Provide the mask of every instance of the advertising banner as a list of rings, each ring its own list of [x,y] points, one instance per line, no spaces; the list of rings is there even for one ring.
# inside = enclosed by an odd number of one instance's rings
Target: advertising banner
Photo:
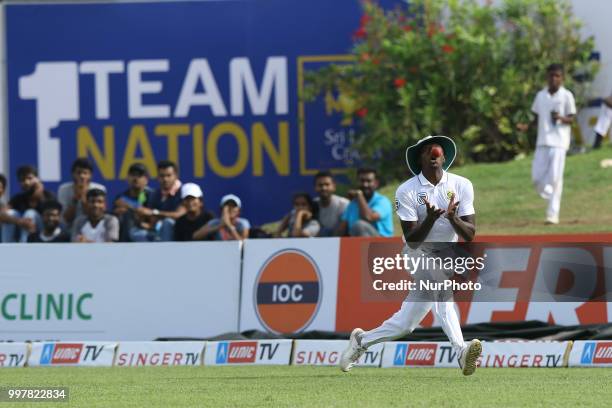
[[[478,366],[483,368],[490,367],[546,367],[551,368],[567,366],[566,356],[571,346],[571,342],[554,342],[522,341],[520,342],[482,342],[483,348],[481,357],[478,361]],[[442,367],[446,368],[453,367],[459,368],[458,359],[458,353],[454,351],[449,342],[386,342],[384,348],[382,367]]]
[[[536,320],[563,325],[595,324],[612,322],[612,246],[608,244],[591,244],[601,237],[593,236],[590,241],[571,242],[572,236],[566,237],[566,242],[554,242],[554,237],[497,237],[491,242],[476,243],[472,245],[476,261],[483,260],[483,267],[480,271],[470,270],[461,275],[453,274],[457,280],[482,285],[478,290],[464,291],[461,297],[454,296],[462,324],[515,321]],[[391,261],[401,253],[403,245],[400,239],[364,238],[341,238],[340,245],[336,331],[349,332],[356,327],[368,329],[376,327],[398,310],[408,291],[393,293],[387,291],[371,296],[376,280],[384,279],[386,271],[378,276],[374,271],[375,254],[384,253]],[[421,322],[422,327],[439,326],[436,316],[430,311]]]
[[[0,368],[17,367],[24,367],[27,361],[29,349],[29,344],[25,343],[6,343],[2,342],[0,345]]]
[[[260,330],[287,334],[313,330],[326,330],[331,331],[335,330],[338,275],[338,250],[340,238],[320,238],[318,239],[273,239],[251,240],[245,242],[243,256],[242,293],[240,319],[240,331],[251,330]]]
[[[569,367],[612,367],[612,341],[574,341],[574,343],[569,358]]]
[[[202,358],[206,342],[179,341],[175,342],[170,342],[158,341],[156,342],[122,342],[118,345],[114,366],[123,367],[150,366],[194,366],[202,364]]]
[[[31,353],[28,360],[28,366],[96,366],[111,367],[113,364],[113,360],[117,343],[103,342],[34,342],[31,346]]]
[[[281,0],[109,2],[94,4],[6,4],[7,80],[10,148],[10,174],[14,177],[18,165],[35,164],[48,188],[56,190],[60,181],[71,181],[70,166],[75,157],[88,156],[95,164],[94,179],[108,186],[112,196],[124,187],[127,170],[132,163],[143,163],[154,177],[158,160],[169,159],[178,163],[182,180],[203,184],[208,207],[216,206],[222,196],[230,192],[242,197],[245,216],[257,224],[279,219],[290,206],[291,191],[312,190],[312,175],[319,169],[331,169],[340,172],[358,158],[351,146],[357,123],[344,120],[344,107],[337,95],[322,95],[311,103],[298,98],[305,86],[305,73],[334,62],[348,63],[353,33],[359,26],[361,4],[353,0],[290,2]],[[285,199],[261,201],[286,191]],[[402,2],[382,1],[392,6]]]
[[[2,262],[0,297],[0,340],[80,340],[135,341],[153,340],[159,337],[205,337],[238,330],[238,315],[240,272],[240,242],[195,243],[114,244],[56,244],[0,245],[0,258]]]
[[[229,341],[215,341],[207,342],[204,364],[207,365],[289,365],[291,356],[292,344],[293,340],[243,340]]]
[[[295,340],[293,350],[292,365],[306,365],[329,366],[334,366],[338,365],[341,354],[349,344],[349,340]],[[383,354],[383,344],[381,343],[370,347],[366,353],[360,358],[357,365],[361,366],[376,367],[380,367]]]

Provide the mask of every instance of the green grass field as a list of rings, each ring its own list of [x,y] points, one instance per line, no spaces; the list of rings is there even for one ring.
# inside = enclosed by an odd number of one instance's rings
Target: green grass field
[[[612,159],[612,149],[608,144],[605,148],[580,155],[568,156],[566,161],[560,225],[544,225],[546,202],[537,195],[531,183],[531,156],[522,159],[504,163],[488,164],[473,164],[460,167],[452,167],[450,171],[469,178],[475,187],[475,204],[477,216],[477,235],[544,234],[585,233],[612,232],[612,168],[600,168],[601,159]],[[383,187],[382,192],[393,201],[399,181]],[[397,217],[395,217],[395,232],[398,236],[401,232]]]
[[[346,375],[331,367],[190,367],[112,368],[58,368],[5,369],[0,372],[1,386],[64,386],[70,388],[70,403],[0,403],[0,407],[114,407],[338,407],[589,407],[609,406],[611,397],[612,370],[591,368],[555,369],[480,369],[471,377],[462,377],[457,369],[392,369],[358,368]]]

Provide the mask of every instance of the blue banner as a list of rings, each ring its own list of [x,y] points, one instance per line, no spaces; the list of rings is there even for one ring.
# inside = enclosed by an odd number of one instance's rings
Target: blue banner
[[[18,165],[35,164],[48,189],[56,190],[60,182],[71,180],[70,165],[76,157],[88,156],[95,164],[94,180],[106,185],[112,197],[124,188],[128,166],[142,162],[154,177],[158,160],[169,159],[178,163],[182,182],[194,181],[203,187],[207,207],[216,211],[220,197],[230,192],[239,195],[243,201],[244,215],[256,224],[276,220],[290,209],[292,192],[312,190],[312,176],[318,169],[333,169],[340,173],[356,156],[349,148],[355,125],[342,120],[342,104],[333,94],[311,103],[301,103],[299,96],[305,71],[334,62],[350,62],[351,35],[359,24],[361,10],[357,0],[314,0],[309,2],[278,0],[231,0],[150,3],[6,5],[10,169],[13,184]]]

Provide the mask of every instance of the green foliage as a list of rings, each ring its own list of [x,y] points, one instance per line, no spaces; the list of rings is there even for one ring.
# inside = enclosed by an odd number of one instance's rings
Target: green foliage
[[[565,86],[573,92],[579,107],[585,103],[588,87],[598,68],[597,63],[588,60],[594,46],[593,38],[582,40],[579,33],[580,23],[573,15],[568,0],[504,0],[498,5],[486,4],[473,0],[411,0],[407,6],[387,12],[370,0],[363,3],[364,12],[360,26],[354,33],[354,64],[333,64],[315,72],[308,72],[304,98],[311,100],[322,93],[339,92],[344,102],[345,116],[355,116],[361,123],[361,136],[356,146],[366,162],[386,158],[377,163],[385,175],[392,178],[406,173],[402,158],[406,146],[429,134],[444,134],[452,137],[458,142],[461,155],[458,161],[498,161],[509,160],[533,147],[535,128],[530,135],[516,131],[516,123],[531,121],[530,106],[537,91],[545,85],[545,69],[552,62],[561,62],[566,68]]]

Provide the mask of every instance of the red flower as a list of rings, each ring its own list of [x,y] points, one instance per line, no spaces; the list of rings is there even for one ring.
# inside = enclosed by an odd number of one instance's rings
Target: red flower
[[[361,39],[366,37],[366,30],[362,27],[358,28],[353,34],[353,38],[357,39]]]
[[[414,28],[410,25],[405,25],[407,26],[403,26],[402,29],[403,31],[408,32],[413,31]]]
[[[364,14],[360,19],[360,27],[364,27],[365,26],[371,21],[371,18],[368,14]]]
[[[373,58],[372,61],[372,63],[375,65],[379,65],[380,63],[380,59],[376,57],[377,58]]]
[[[442,46],[442,51],[448,54],[449,54],[455,51],[455,48],[452,46],[448,44],[446,44]]]
[[[361,117],[362,118],[366,116],[368,112],[367,108],[364,107],[359,109],[356,112],[357,116]]]
[[[403,78],[399,77],[394,80],[394,86],[397,88],[401,88],[405,85],[407,81]]]
[[[371,58],[369,53],[367,53],[363,52],[365,53],[360,54],[360,59],[362,62],[366,62],[370,60]]]

